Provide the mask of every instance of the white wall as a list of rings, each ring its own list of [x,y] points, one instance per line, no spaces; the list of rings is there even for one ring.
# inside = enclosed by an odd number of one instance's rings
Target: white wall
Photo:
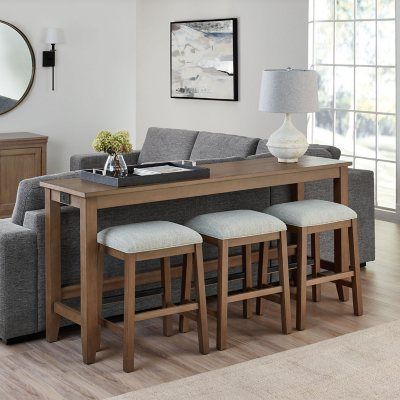
[[[156,126],[216,131],[259,137],[268,137],[282,122],[282,116],[262,113],[258,111],[258,101],[261,71],[266,68],[307,67],[307,22],[308,0],[138,0],[137,13],[137,142],[142,145],[148,126]],[[180,99],[170,99],[169,84],[169,22],[179,20],[223,18],[238,17],[239,53],[239,102],[226,102]],[[305,132],[305,116],[295,118]]]
[[[0,116],[0,132],[28,131],[49,135],[48,160],[48,172],[57,172],[69,169],[69,158],[71,154],[91,151],[91,143],[97,131],[105,129],[115,130],[124,129],[128,130],[133,134],[135,130],[135,34],[136,0],[1,0],[0,11],[0,19],[13,23],[27,35],[34,48],[37,64],[36,76],[32,90],[26,99],[15,110]],[[51,92],[51,68],[42,68],[42,51],[48,49],[42,42],[43,30],[47,27],[58,27],[64,29],[65,43],[57,46],[56,91]]]

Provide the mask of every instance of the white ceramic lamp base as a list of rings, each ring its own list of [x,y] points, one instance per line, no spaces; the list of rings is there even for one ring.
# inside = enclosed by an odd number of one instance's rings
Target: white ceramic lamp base
[[[287,163],[292,163],[297,162],[300,157],[304,155],[307,150],[309,145],[305,135],[294,126],[290,114],[286,114],[285,120],[282,126],[269,137],[267,146],[272,155],[278,158],[278,162]]]

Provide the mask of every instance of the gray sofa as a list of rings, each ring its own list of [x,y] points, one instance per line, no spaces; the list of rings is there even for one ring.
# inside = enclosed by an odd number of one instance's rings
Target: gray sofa
[[[41,332],[45,329],[44,250],[44,229],[45,223],[44,194],[39,185],[42,180],[78,177],[80,169],[103,167],[106,156],[99,154],[71,156],[71,172],[25,180],[20,183],[15,208],[11,219],[0,221],[0,338],[6,341],[14,338]],[[200,163],[229,161],[258,157],[270,157],[266,145],[266,140],[232,135],[172,129],[150,128],[141,151],[136,151],[126,156],[128,164],[173,160],[192,159]],[[289,187],[276,187],[185,199],[103,210],[99,212],[98,220],[99,230],[109,226],[141,221],[162,219],[182,223],[194,216],[202,213],[244,208],[261,211],[269,205],[289,200]],[[362,264],[375,259],[374,235],[374,195],[373,172],[351,169],[349,174],[350,206],[358,213],[359,221],[360,255]],[[79,211],[67,206],[62,208],[62,285],[79,283]],[[332,200],[332,181],[325,181],[306,184],[306,197]],[[122,314],[121,304],[112,301],[121,297],[121,292],[106,293],[104,311],[106,316]],[[340,158],[340,150],[334,147],[311,145],[307,154],[323,157]],[[121,263],[107,257],[105,271],[107,277],[122,275]],[[322,251],[324,259],[332,259],[333,238],[328,235],[322,239]],[[138,298],[137,307],[143,309],[160,303],[159,295]],[[157,261],[139,263],[138,271],[151,271],[159,266]],[[206,259],[216,258],[215,248],[205,248]],[[160,284],[155,282],[139,289],[156,289]],[[174,295],[179,295],[179,282],[174,282]],[[181,259],[175,258],[172,264],[178,264]],[[209,286],[209,293],[213,293],[214,287]]]

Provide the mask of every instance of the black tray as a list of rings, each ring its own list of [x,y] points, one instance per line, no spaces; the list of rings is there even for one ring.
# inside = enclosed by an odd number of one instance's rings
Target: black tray
[[[163,162],[161,163],[157,163],[141,165],[128,165],[128,175],[125,177],[113,177],[111,174],[103,175],[103,169],[87,169],[81,171],[81,179],[97,183],[118,187],[136,186],[143,185],[161,183],[165,183],[184,180],[205,179],[210,177],[210,172],[209,168],[184,164],[168,162]],[[163,165],[172,166],[186,169],[186,171],[175,172],[144,176],[136,175],[133,172],[135,168],[146,168]]]

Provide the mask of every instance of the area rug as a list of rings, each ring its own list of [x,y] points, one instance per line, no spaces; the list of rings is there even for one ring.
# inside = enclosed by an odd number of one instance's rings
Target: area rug
[[[165,400],[202,399],[218,400],[255,399],[308,399],[328,400],[349,399],[400,399],[400,320],[306,346],[241,363],[235,365],[129,393],[111,398],[115,400],[146,400],[161,399]]]

